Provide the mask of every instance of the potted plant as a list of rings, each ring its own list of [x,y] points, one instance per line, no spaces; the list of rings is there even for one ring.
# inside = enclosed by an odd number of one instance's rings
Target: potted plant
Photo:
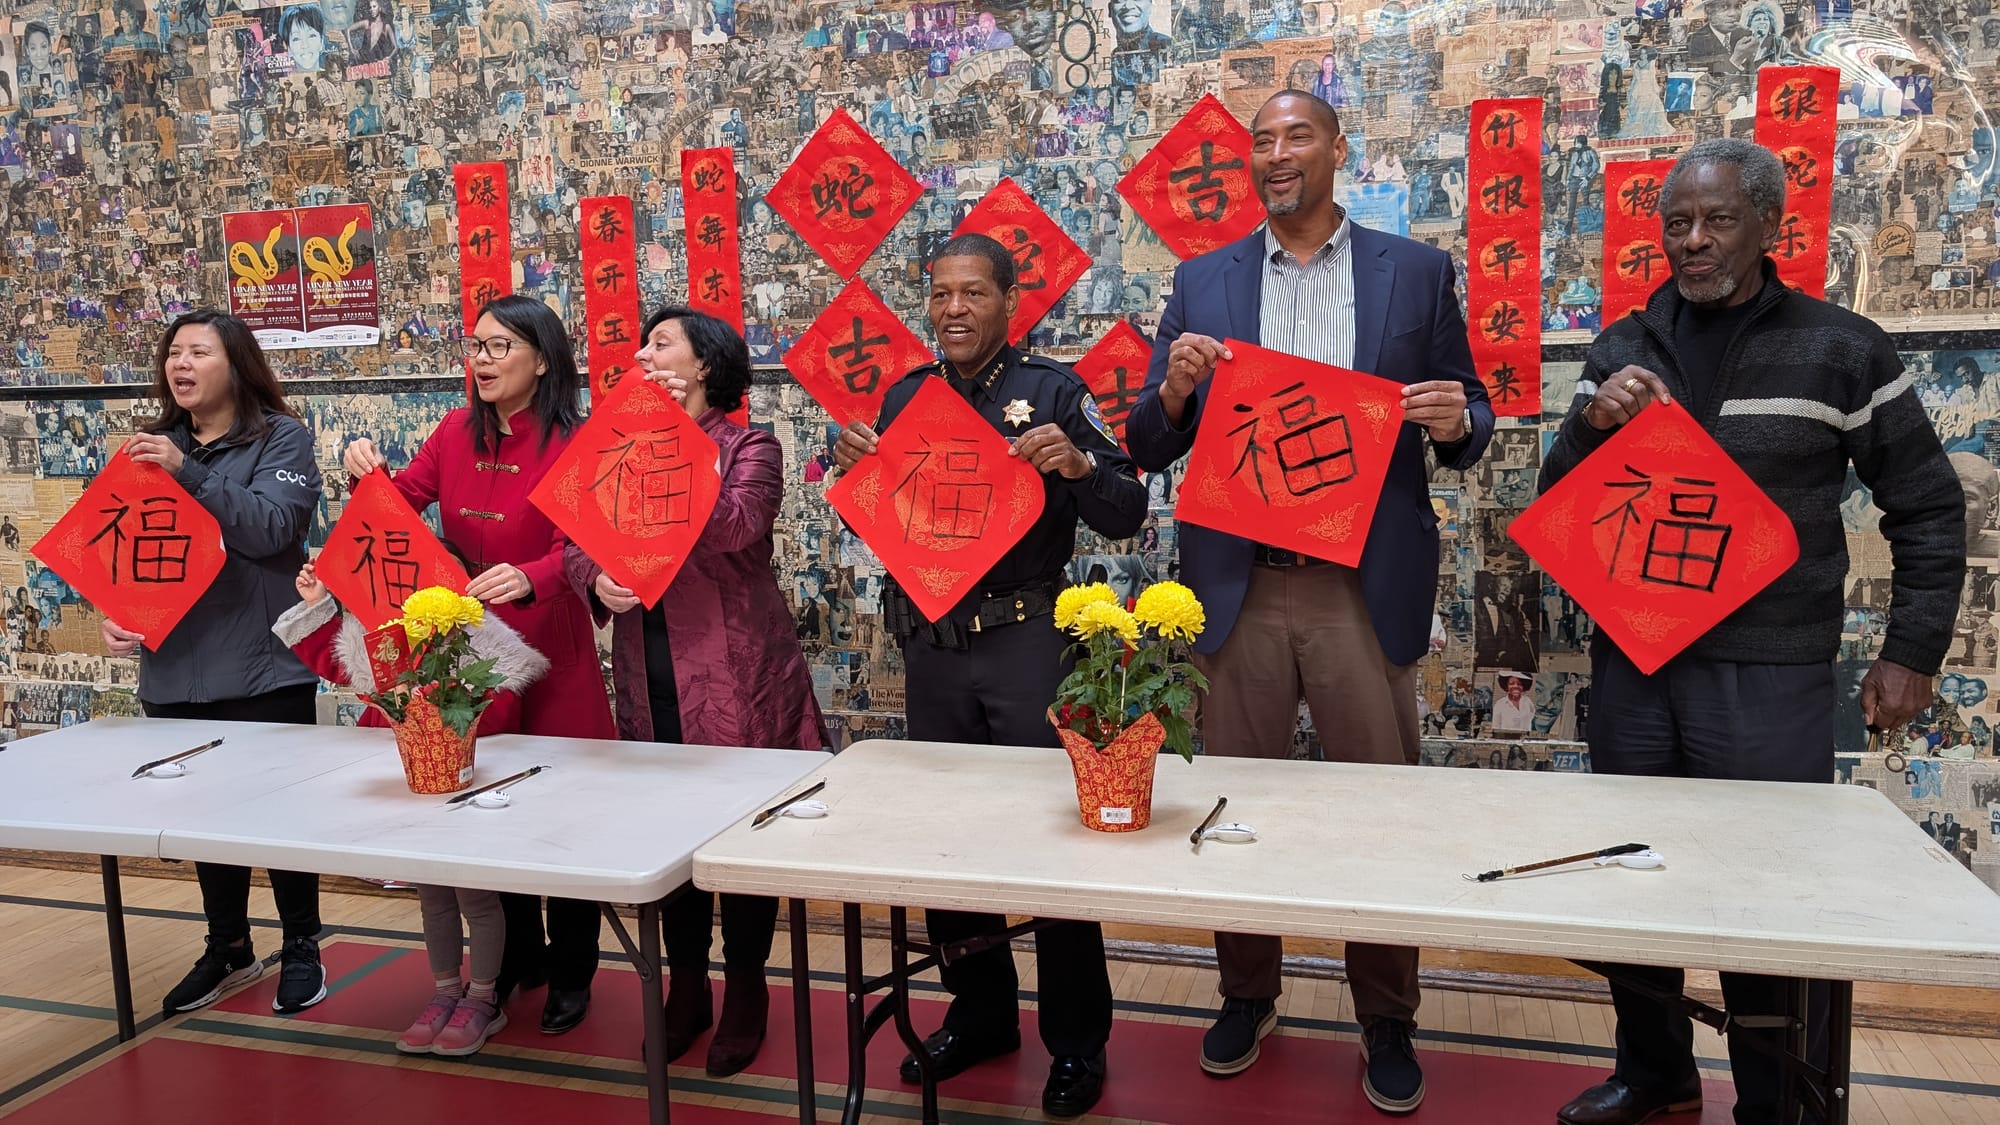
[[[368,658],[377,671],[378,691],[361,697],[382,710],[393,727],[409,789],[422,794],[450,793],[466,787],[473,775],[477,723],[505,679],[492,658],[481,658],[474,652],[473,633],[483,625],[485,608],[478,600],[438,586],[413,592],[403,604],[401,618],[367,634]]]
[[[1074,768],[1080,817],[1087,828],[1107,832],[1137,831],[1148,826],[1155,761],[1164,745],[1192,761],[1191,730],[1186,714],[1207,682],[1192,665],[1178,658],[1179,647],[1199,636],[1206,622],[1202,605],[1188,588],[1176,582],[1157,582],[1145,589],[1129,612],[1107,584],[1074,585],[1060,593],[1054,613],[1057,626],[1077,638],[1075,667],[1060,686],[1050,715]]]

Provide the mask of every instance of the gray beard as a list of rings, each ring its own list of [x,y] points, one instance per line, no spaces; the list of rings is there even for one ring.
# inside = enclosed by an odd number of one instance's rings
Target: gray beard
[[[1276,216],[1290,215],[1300,210],[1304,201],[1304,197],[1302,193],[1287,200],[1274,204],[1268,200],[1264,200],[1269,215]]]
[[[1724,275],[1704,285],[1692,286],[1685,281],[1676,278],[1676,285],[1684,299],[1697,304],[1709,303],[1725,299],[1733,294],[1739,286],[1739,279],[1732,275]]]

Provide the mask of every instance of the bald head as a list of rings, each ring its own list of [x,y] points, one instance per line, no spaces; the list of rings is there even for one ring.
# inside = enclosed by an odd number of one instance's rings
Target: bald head
[[[1299,103],[1298,107],[1310,115],[1331,135],[1339,135],[1342,131],[1338,115],[1334,108],[1322,99],[1308,92],[1287,88],[1271,95],[1261,107],[1250,125],[1254,135],[1258,128],[1258,124],[1274,106],[1281,101],[1292,100]]]

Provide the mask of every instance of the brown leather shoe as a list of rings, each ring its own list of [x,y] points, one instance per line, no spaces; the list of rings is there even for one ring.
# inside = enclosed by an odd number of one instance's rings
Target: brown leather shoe
[[[767,983],[761,970],[754,973],[745,971],[733,972],[726,970],[724,995],[721,1017],[708,1052],[706,1071],[711,1077],[728,1077],[743,1071],[756,1058],[766,1034],[769,1000]]]
[[[686,1053],[701,1033],[710,1027],[713,1019],[710,983],[704,967],[703,971],[670,975],[668,991],[664,1006],[665,1022],[665,1060],[671,1063]]]
[[[1558,1111],[1557,1120],[1563,1125],[1638,1125],[1658,1115],[1701,1110],[1703,1092],[1698,1074],[1676,1090],[1645,1092],[1634,1089],[1615,1076],[1603,1083],[1590,1087]]]

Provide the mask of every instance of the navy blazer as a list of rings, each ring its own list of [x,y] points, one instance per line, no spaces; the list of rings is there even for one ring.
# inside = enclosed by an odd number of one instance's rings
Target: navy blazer
[[[1445,252],[1415,241],[1353,225],[1351,249],[1356,299],[1355,369],[1406,383],[1455,379],[1464,384],[1472,416],[1470,437],[1438,449],[1441,464],[1462,471],[1477,462],[1490,441],[1496,419],[1487,393],[1475,374],[1451,260]],[[1207,397],[1198,386],[1183,428],[1169,425],[1159,397],[1173,341],[1184,332],[1259,343],[1264,234],[1262,227],[1246,238],[1179,265],[1153,348],[1145,389],[1126,421],[1127,446],[1140,469],[1162,471],[1190,452]],[[1412,664],[1428,650],[1439,570],[1438,522],[1429,500],[1423,426],[1404,423],[1359,566],[1368,611],[1384,653],[1396,665]],[[1181,575],[1206,607],[1207,628],[1194,647],[1205,654],[1220,650],[1240,612],[1256,543],[1199,525],[1181,524],[1179,531]]]

